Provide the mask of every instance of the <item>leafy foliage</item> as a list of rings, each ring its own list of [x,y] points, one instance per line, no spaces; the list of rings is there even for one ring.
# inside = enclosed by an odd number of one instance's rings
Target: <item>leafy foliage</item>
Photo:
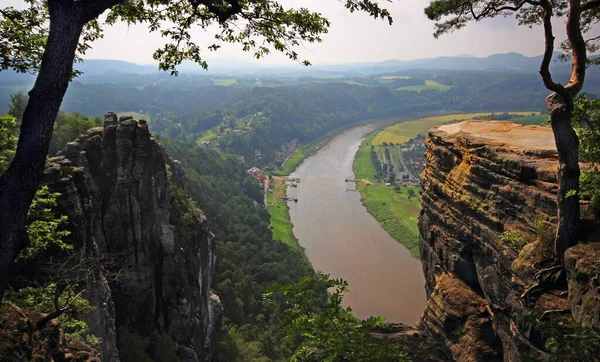
[[[348,290],[348,283],[341,279],[333,279],[328,275],[320,273],[316,276],[308,276],[301,279],[298,283],[290,285],[276,285],[265,295],[275,301],[278,295],[282,295],[288,306],[284,313],[284,325],[287,331],[287,340],[299,341],[299,346],[290,361],[409,361],[408,357],[401,346],[374,338],[370,333],[383,322],[382,318],[372,317],[366,320],[360,320],[353,315],[351,309],[342,307],[343,294]],[[325,293],[328,289],[330,294]]]
[[[78,289],[76,285],[70,285],[60,286],[55,283],[51,283],[41,287],[26,287],[8,295],[8,300],[20,307],[25,307],[32,311],[48,314],[63,309],[65,310],[58,317],[61,327],[65,334],[66,339],[71,342],[84,341],[93,346],[98,346],[100,342],[98,338],[92,335],[87,324],[81,317],[95,309],[82,295],[83,293]]]
[[[11,68],[18,72],[25,72],[39,68],[48,34],[47,24],[48,14],[47,8],[44,2],[32,0],[27,0],[28,7],[22,9],[18,9],[14,7],[7,7],[0,10],[0,38],[4,39],[0,45],[0,70],[6,70]]]
[[[15,118],[9,115],[0,116],[0,175],[4,173],[8,167],[11,161],[14,156],[17,142],[17,138],[15,134],[15,130],[16,126]]]
[[[591,325],[584,325],[577,323],[569,316],[563,315],[556,313],[543,313],[539,310],[527,310],[522,315],[521,323],[530,326],[534,326],[537,332],[541,335],[543,344],[542,348],[546,353],[542,356],[541,361],[548,362],[570,361],[587,362],[597,361],[597,358],[600,352],[600,330],[597,326]],[[540,362],[540,357],[534,358],[530,357],[524,360]]]
[[[580,188],[578,192],[580,197],[585,200],[591,200],[593,208],[596,214],[600,215],[600,172],[598,169],[600,161],[600,100],[596,99],[590,99],[583,95],[575,98],[575,109],[572,119],[572,123],[577,132],[580,142],[580,157],[582,161],[591,163],[591,168],[582,171],[580,178]]]
[[[72,249],[73,246],[63,241],[63,238],[69,235],[71,231],[61,229],[67,222],[68,219],[66,215],[56,215],[52,208],[56,207],[56,199],[61,194],[50,192],[47,186],[44,186],[37,191],[29,210],[27,224],[26,228],[29,239],[29,243],[25,249],[23,249],[19,255],[19,259],[30,259],[52,246],[58,247],[61,250]]]
[[[527,244],[527,241],[521,232],[517,230],[508,230],[499,235],[499,240],[506,245],[512,249],[518,252]]]
[[[72,141],[83,134],[91,128],[102,125],[99,116],[92,119],[78,113],[67,113],[59,111],[57,118],[54,125],[54,129],[49,151],[49,155],[54,155],[59,151],[63,149],[67,143]]]
[[[22,120],[26,105],[29,99],[27,95],[21,92],[17,92],[10,95],[10,102],[7,113],[15,118],[18,124],[20,124]]]
[[[8,106],[8,110],[7,115],[0,117],[0,174],[2,174],[6,169],[15,152],[18,135],[18,129],[20,125],[25,107],[28,101],[28,95],[18,92],[10,95],[11,102]],[[49,154],[54,155],[59,151],[63,149],[68,142],[71,142],[91,128],[101,125],[101,120],[98,116],[92,119],[76,112],[72,113],[67,113],[59,111],[54,125],[53,134],[49,150]]]

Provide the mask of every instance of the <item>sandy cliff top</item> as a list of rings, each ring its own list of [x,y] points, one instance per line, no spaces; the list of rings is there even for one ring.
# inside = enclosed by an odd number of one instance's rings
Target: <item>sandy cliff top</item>
[[[499,147],[509,152],[522,152],[541,151],[545,157],[551,157],[556,154],[556,148],[553,134],[551,128],[538,126],[525,126],[510,122],[500,121],[462,121],[464,122],[443,125],[433,128],[430,132],[432,136],[442,138],[445,142],[454,143],[483,144],[493,147]]]

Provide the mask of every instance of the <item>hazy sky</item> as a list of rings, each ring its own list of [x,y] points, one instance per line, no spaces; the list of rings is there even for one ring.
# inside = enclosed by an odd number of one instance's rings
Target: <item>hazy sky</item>
[[[366,14],[358,13],[351,14],[344,8],[342,0],[280,0],[281,4],[287,7],[294,6],[304,6],[311,10],[320,12],[332,22],[329,33],[325,35],[322,44],[309,44],[299,50],[302,57],[308,59],[315,64],[378,61],[393,59],[405,60],[446,55],[469,54],[481,57],[496,53],[517,52],[531,56],[543,53],[543,34],[540,28],[519,27],[513,18],[499,18],[470,24],[457,32],[434,39],[432,35],[434,24],[425,17],[423,9],[431,0],[398,0],[392,3],[385,3],[394,17],[394,24],[390,27],[386,21],[370,19]],[[149,33],[145,26],[128,27],[122,23],[105,29],[105,37],[95,42],[92,49],[88,51],[86,58],[103,59],[116,59],[142,63],[152,63],[152,51],[165,42],[158,33]],[[205,59],[231,58],[252,59],[250,55],[241,51],[239,46],[227,44],[217,52],[204,51]],[[195,38],[199,44],[209,45],[215,32],[200,30],[194,31]],[[283,56],[273,54],[261,61],[265,63],[294,64]],[[564,20],[555,20],[555,31],[557,38],[557,45],[564,37]],[[15,5],[22,4],[22,0],[1,0],[2,5]]]

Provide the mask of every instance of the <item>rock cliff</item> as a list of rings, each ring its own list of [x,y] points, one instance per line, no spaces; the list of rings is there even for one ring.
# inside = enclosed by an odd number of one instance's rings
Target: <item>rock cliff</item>
[[[169,172],[177,163],[169,159],[155,139],[150,135],[146,121],[122,117],[118,121],[115,114],[109,112],[104,119],[104,127],[92,129],[86,135],[67,145],[60,156],[53,159],[44,173],[44,181],[52,191],[60,192],[59,207],[70,219],[73,243],[90,254],[113,262],[95,272],[89,281],[88,298],[97,308],[88,320],[93,332],[102,339],[101,356],[102,361],[118,361],[117,332],[119,327],[124,327],[148,338],[159,338],[167,334],[175,343],[177,355],[181,361],[210,361],[212,341],[222,315],[218,298],[210,293],[210,288],[215,265],[214,235],[207,229],[204,215],[187,201],[182,191],[177,188],[177,179],[182,177],[180,168]],[[169,174],[175,179],[169,183]]]
[[[567,284],[563,290],[554,290],[535,295],[532,300],[523,298],[523,293],[535,283],[534,276],[551,252],[551,243],[556,211],[556,168],[558,164],[553,135],[549,128],[502,122],[467,122],[439,126],[429,131],[426,143],[426,167],[421,175],[422,189],[420,197],[423,208],[419,218],[420,250],[426,282],[427,305],[418,325],[445,345],[449,355],[456,361],[519,361],[525,354],[538,355],[543,354],[533,332],[520,329],[520,319],[524,311],[533,309],[570,311],[577,322],[598,323],[599,302],[597,270],[590,267],[592,254],[600,255],[598,244],[578,245],[567,252]]]

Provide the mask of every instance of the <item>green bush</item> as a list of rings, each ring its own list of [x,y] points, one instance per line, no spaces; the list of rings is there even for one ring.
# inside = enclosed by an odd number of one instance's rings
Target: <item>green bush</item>
[[[528,243],[527,241],[521,232],[517,230],[507,230],[499,236],[499,240],[505,245],[510,248],[518,252]]]

